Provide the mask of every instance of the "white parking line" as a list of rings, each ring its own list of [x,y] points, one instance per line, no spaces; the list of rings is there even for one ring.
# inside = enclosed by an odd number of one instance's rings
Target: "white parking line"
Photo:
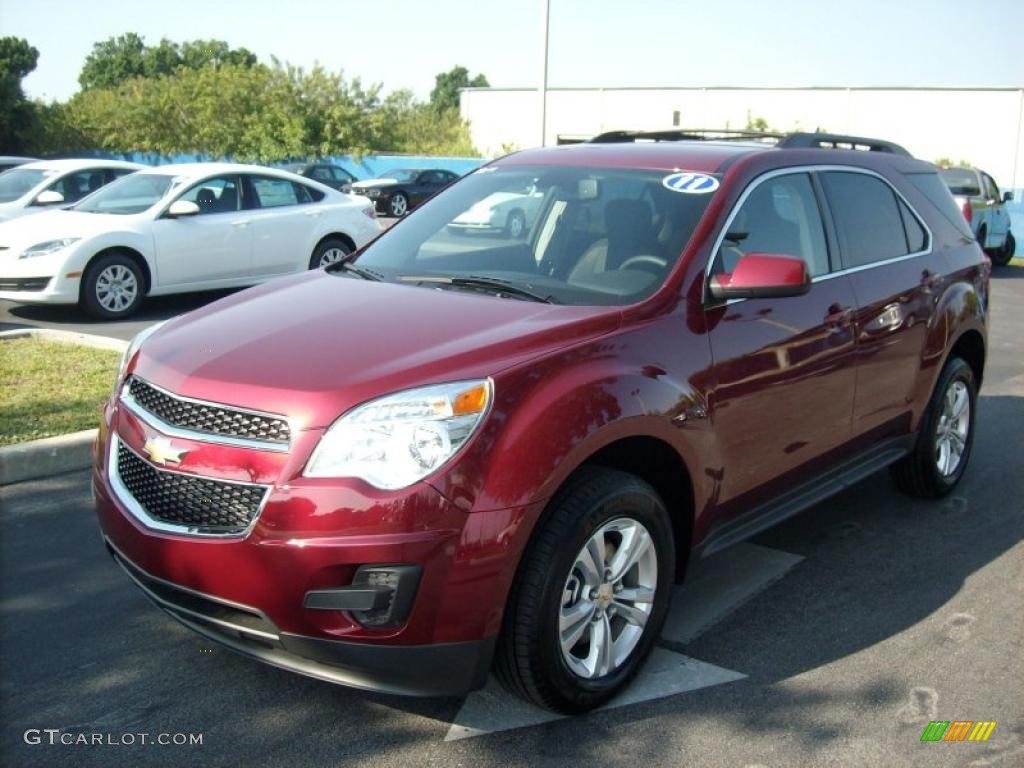
[[[673,606],[662,634],[662,639],[677,643],[688,643],[774,582],[802,560],[800,556],[744,542],[694,565],[685,585],[677,589],[673,596]],[[609,709],[683,693],[742,679],[745,674],[704,662],[657,646],[634,682],[618,697],[601,709]],[[506,692],[492,679],[485,688],[468,695],[444,739],[450,741],[550,722],[563,717],[530,705]]]
[[[621,695],[600,709],[610,709],[742,679],[746,675],[699,661],[665,649],[656,647],[639,675]],[[448,731],[445,741],[452,741],[495,732],[531,726],[559,719],[563,716],[535,707],[509,694],[493,678],[484,689],[473,693],[468,697]]]

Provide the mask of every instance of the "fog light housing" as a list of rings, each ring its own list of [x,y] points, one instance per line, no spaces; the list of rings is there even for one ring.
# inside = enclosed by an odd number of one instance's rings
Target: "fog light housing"
[[[406,621],[412,608],[421,574],[420,565],[400,564],[396,565],[363,565],[357,569],[351,585],[339,588],[308,591],[304,597],[303,604],[305,608],[315,610],[344,611],[349,613],[362,625],[374,628],[387,628],[399,626]]]
[[[367,610],[351,611],[353,618],[365,626],[379,628],[399,626],[404,623],[411,611],[421,574],[420,565],[363,565],[358,568],[351,583],[355,587],[368,587],[383,594],[378,606]]]

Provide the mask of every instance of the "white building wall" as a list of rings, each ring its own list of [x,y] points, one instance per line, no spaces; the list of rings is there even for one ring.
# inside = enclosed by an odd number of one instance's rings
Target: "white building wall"
[[[803,89],[742,89],[738,88],[676,89],[549,89],[545,144],[555,144],[559,136],[587,136],[613,129],[661,129],[673,126],[673,113],[678,111],[680,128],[743,128],[749,117],[763,118],[776,130],[820,130],[889,139],[905,146],[914,156],[931,161],[944,156],[956,161],[965,160],[991,173],[1002,187],[1024,187],[1024,89],[807,88]],[[488,157],[512,148],[523,148],[540,145],[540,103],[536,89],[464,89],[461,100],[462,116],[469,120],[474,145]]]

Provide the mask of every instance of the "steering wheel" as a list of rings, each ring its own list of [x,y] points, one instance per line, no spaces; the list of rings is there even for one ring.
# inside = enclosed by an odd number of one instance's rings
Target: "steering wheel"
[[[627,258],[618,268],[619,271],[631,268],[634,265],[649,265],[654,266],[659,271],[667,267],[668,263],[666,259],[658,256],[646,254],[641,254]]]

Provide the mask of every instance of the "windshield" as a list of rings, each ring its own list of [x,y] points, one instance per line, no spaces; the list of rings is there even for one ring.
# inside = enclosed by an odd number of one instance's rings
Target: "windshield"
[[[980,195],[980,188],[978,182],[977,176],[973,170],[960,168],[942,169],[941,174],[946,184],[954,195],[958,195],[973,196]]]
[[[645,170],[497,166],[473,173],[431,199],[399,227],[384,233],[358,257],[358,267],[371,270],[383,279],[458,290],[484,290],[478,279],[471,287],[463,278],[484,278],[521,289],[556,303],[587,305],[630,304],[654,293],[677,262],[713,194],[678,192],[663,183],[682,174]],[[702,173],[712,190],[718,185]],[[458,278],[446,284],[437,278]]]
[[[421,171],[415,170],[396,169],[381,173],[377,178],[380,179],[392,179],[401,182],[410,182],[415,180]]]
[[[9,202],[19,199],[43,181],[47,177],[53,175],[57,172],[39,169],[20,169],[16,168],[0,174],[0,202]]]
[[[127,175],[105,186],[79,203],[74,209],[83,212],[127,215],[140,213],[150,208],[160,201],[171,187],[179,180],[169,175],[143,172]]]

